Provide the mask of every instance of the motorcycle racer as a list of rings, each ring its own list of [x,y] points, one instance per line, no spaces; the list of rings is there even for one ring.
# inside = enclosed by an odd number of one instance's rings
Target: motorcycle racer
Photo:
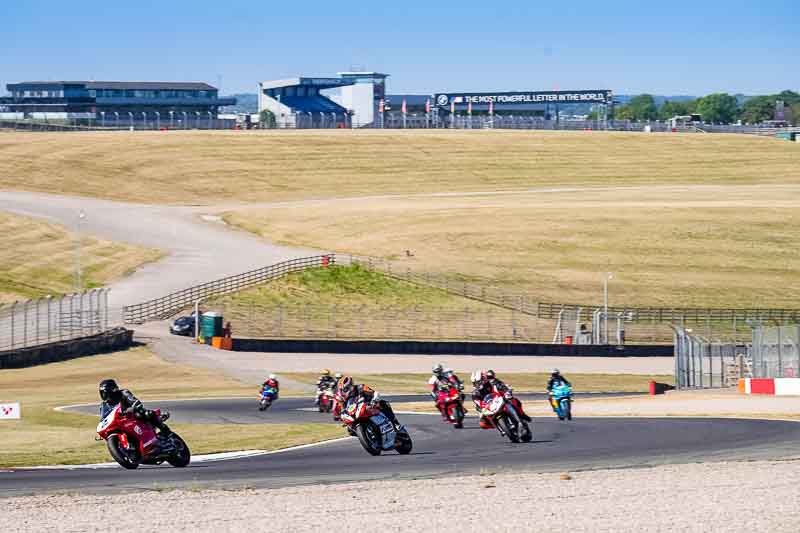
[[[141,401],[136,398],[128,389],[120,389],[114,379],[105,379],[99,383],[99,394],[102,401],[101,406],[101,419],[106,417],[116,406],[121,404],[123,413],[127,415],[132,415],[139,420],[146,422],[158,429],[161,436],[167,437],[172,433],[170,429],[156,413],[151,410],[145,409]]]
[[[349,404],[363,399],[364,401],[369,403],[376,402],[378,407],[382,414],[388,418],[398,430],[402,427],[388,402],[382,399],[375,390],[364,384],[356,385],[351,376],[344,376],[338,381],[336,391],[336,401],[333,410],[333,414],[334,420],[339,420],[341,412],[346,409]]]
[[[455,387],[460,393],[463,389],[463,384],[453,372],[452,369],[445,369],[442,363],[438,363],[432,367],[432,375],[427,382],[431,387],[431,395],[433,398],[436,406],[445,420],[449,419],[445,410],[445,400],[439,392],[447,392],[450,387]],[[461,396],[463,402],[463,393]]]
[[[331,376],[331,371],[328,369],[324,369],[321,374],[316,385],[316,394],[315,405],[319,405],[322,394],[324,394],[325,390],[334,388],[336,384],[336,380]]]
[[[269,374],[268,378],[263,383],[259,392],[261,394],[263,394],[264,390],[268,388],[274,388],[276,392],[274,399],[277,400],[279,396],[279,386],[280,388],[279,382],[275,374]]]
[[[501,380],[497,378],[495,372],[491,369],[484,372],[475,372],[471,375],[474,386],[477,378],[478,382],[473,393],[473,400],[478,406],[480,400],[490,393],[494,392],[502,394],[513,392],[512,388],[508,386]],[[521,401],[517,398],[512,396],[510,400],[522,420],[529,423],[532,419],[524,412]]]
[[[551,392],[554,387],[559,385],[562,383],[566,385],[571,387],[571,383],[564,377],[561,374],[558,368],[554,368],[552,372],[547,384],[547,391]]]

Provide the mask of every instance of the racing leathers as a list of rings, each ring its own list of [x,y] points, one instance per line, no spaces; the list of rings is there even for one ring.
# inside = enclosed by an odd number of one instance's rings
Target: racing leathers
[[[316,394],[315,405],[319,405],[321,397],[324,392],[329,389],[333,390],[336,384],[336,379],[329,375],[322,375],[318,380],[316,387]]]
[[[437,408],[444,419],[448,419],[445,407],[447,397],[441,393],[447,393],[451,387],[456,388],[460,393],[463,389],[463,384],[454,373],[450,372],[451,373],[433,374],[427,383],[431,386],[431,395]],[[460,396],[463,402],[463,392]]]
[[[354,385],[347,396],[343,398],[337,390],[336,400],[333,409],[333,418],[337,421],[341,419],[341,412],[347,409],[347,406],[353,402],[363,400],[368,403],[372,403],[376,395],[376,391],[370,387],[362,384],[363,385]],[[389,419],[397,429],[401,426],[389,403],[381,398],[377,399],[377,405],[381,413]]]
[[[161,436],[167,436],[172,432],[169,428],[157,414],[151,410],[145,409],[141,401],[136,398],[129,389],[119,389],[118,402],[115,398],[111,398],[101,403],[100,418],[104,418],[120,403],[123,415],[132,415],[139,420],[146,422],[158,429]]]
[[[492,380],[485,379],[478,383],[472,394],[472,399],[476,406],[476,410],[481,416],[480,423],[481,427],[491,427],[491,423],[486,420],[481,410],[480,403],[486,396],[493,393],[504,394],[512,391],[505,383],[496,378]],[[524,411],[521,403],[518,398],[512,396],[510,402],[519,415],[522,420],[530,423],[531,419]]]
[[[270,379],[265,380],[259,392],[261,395],[267,388],[274,388],[276,392],[275,393],[274,400],[277,400],[279,396],[279,381],[276,379]]]
[[[564,384],[568,386],[572,386],[570,382],[560,374],[553,374],[548,381],[547,386],[548,398],[553,409],[559,408],[555,399],[552,394],[553,388]]]

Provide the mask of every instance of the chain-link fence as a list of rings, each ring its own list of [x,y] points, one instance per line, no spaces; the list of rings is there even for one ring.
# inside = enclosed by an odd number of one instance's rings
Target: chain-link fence
[[[58,341],[85,337],[97,334],[109,328],[108,289],[95,289],[86,292],[58,297],[46,297],[41,299],[18,302],[0,307],[0,351],[9,351]]]
[[[753,377],[764,378],[787,378],[800,377],[800,326],[796,325],[770,327],[760,326],[753,329],[752,354]]]
[[[675,376],[676,387],[680,389],[693,388],[715,388],[735,386],[741,377],[752,377],[751,348],[749,344],[726,341],[694,334],[692,330],[677,326],[674,330]]]

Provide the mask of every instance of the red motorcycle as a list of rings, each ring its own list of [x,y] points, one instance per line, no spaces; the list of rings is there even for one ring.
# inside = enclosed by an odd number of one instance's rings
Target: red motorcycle
[[[318,408],[320,413],[328,413],[332,412],[334,405],[335,400],[334,397],[334,392],[330,387],[320,392]]]
[[[465,415],[461,391],[456,386],[449,384],[439,389],[437,393],[437,406],[447,418],[447,421],[453,424],[455,428],[463,428],[463,422]]]
[[[382,451],[395,450],[401,454],[407,454],[411,452],[413,444],[410,436],[405,427],[395,428],[394,424],[382,413],[375,402],[367,402],[363,399],[358,399],[345,405],[340,414],[341,421],[345,424],[350,434],[357,436],[363,448],[370,454],[374,456],[380,455]]]
[[[111,456],[123,467],[127,469],[136,469],[141,464],[159,465],[166,461],[174,467],[185,467],[190,463],[191,453],[185,442],[174,432],[167,437],[160,436],[150,424],[139,420],[132,415],[124,414],[121,405],[117,405],[97,426],[97,432],[100,438],[105,440]],[[163,413],[159,410],[154,410],[155,414],[165,420],[169,419],[169,413]]]
[[[507,436],[514,443],[531,441],[533,437],[532,432],[528,424],[522,420],[514,405],[513,393],[509,390],[503,393],[495,392],[486,395],[479,403],[480,412],[483,416],[481,427],[485,429],[496,428],[503,436]]]

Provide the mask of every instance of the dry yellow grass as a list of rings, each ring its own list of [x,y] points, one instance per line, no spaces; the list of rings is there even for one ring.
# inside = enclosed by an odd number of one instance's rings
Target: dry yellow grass
[[[217,203],[221,201],[265,201],[414,192],[504,190],[538,186],[687,183],[797,183],[800,151],[794,144],[749,136],[724,135],[503,131],[283,131],[275,132],[152,132],[14,133],[0,136],[0,188],[66,193],[154,203]]]
[[[57,406],[98,401],[97,384],[104,378],[115,378],[121,386],[132,390],[144,403],[161,398],[253,396],[253,386],[243,384],[214,372],[165,362],[142,347],[114,354],[89,357],[25,369],[0,371],[0,401],[20,401],[22,408],[22,420],[0,422],[0,467],[45,464],[70,464],[111,460],[104,443],[94,441],[97,420],[87,415],[53,411]],[[248,449],[275,449],[340,436],[342,430],[334,425],[310,424],[264,426],[175,424],[173,428],[185,438],[195,453],[201,453]]]
[[[76,235],[59,226],[31,218],[0,212],[0,232],[4,237],[3,245],[5,252],[0,255],[0,303],[72,292],[74,288],[74,279]],[[82,261],[83,285],[88,288],[101,286],[112,280],[125,276],[143,264],[160,258],[162,253],[157,250],[126,244],[107,241],[83,235],[81,261]]]
[[[610,285],[611,304],[688,307],[695,306],[746,307],[797,307],[800,284],[800,214],[800,186],[795,184],[773,185],[652,186],[506,194],[329,201],[316,209],[281,208],[240,210],[228,213],[225,220],[273,240],[357,254],[396,257],[402,267],[434,272],[457,272],[513,292],[525,293],[541,301],[599,304],[602,300],[602,276],[607,270],[616,274]],[[413,250],[413,258],[405,258],[405,249]]]

